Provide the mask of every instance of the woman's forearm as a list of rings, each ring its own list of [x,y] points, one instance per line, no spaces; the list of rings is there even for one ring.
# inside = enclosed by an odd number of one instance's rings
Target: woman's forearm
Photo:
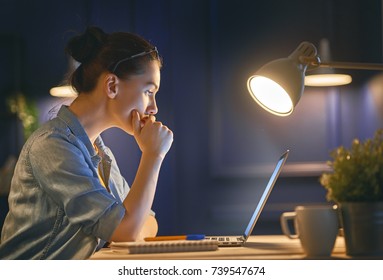
[[[135,240],[138,238],[144,224],[150,212],[154,198],[159,174],[160,169],[163,159],[162,157],[152,155],[148,155],[143,153],[141,159],[134,182],[128,195],[123,202],[126,210],[125,216],[115,231],[112,237],[112,241],[130,241]]]

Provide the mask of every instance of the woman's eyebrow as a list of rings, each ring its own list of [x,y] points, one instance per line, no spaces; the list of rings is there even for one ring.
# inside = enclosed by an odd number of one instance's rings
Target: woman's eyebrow
[[[150,85],[153,86],[157,91],[159,87],[158,84],[157,84],[154,82],[147,82],[146,85]]]

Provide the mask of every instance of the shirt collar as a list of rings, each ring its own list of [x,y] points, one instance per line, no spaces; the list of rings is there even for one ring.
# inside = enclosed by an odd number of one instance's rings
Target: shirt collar
[[[68,106],[64,105],[60,108],[60,109],[57,115],[58,119],[59,118],[66,123],[72,132],[77,138],[81,140],[86,147],[89,153],[92,158],[92,162],[94,162],[97,166],[101,159],[97,153],[96,152],[88,136],[83,127],[76,116],[69,110]],[[97,144],[101,142],[102,144],[102,139],[98,139],[100,140],[96,140]]]

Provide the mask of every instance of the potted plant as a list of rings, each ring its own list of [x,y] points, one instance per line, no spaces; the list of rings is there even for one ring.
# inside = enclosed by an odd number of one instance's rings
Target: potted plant
[[[331,158],[334,160],[327,162],[332,169],[333,172],[323,173],[320,178],[320,182],[327,190],[327,199],[335,202],[339,205],[341,219],[346,245],[347,254],[353,256],[383,256],[383,130],[379,129],[375,133],[373,137],[362,142],[357,139],[353,140],[351,147],[347,148],[341,146],[331,152]]]
[[[10,112],[16,115],[21,122],[23,129],[23,140],[25,141],[33,132],[33,131],[37,129],[38,125],[38,110],[34,102],[26,98],[25,94],[19,93],[14,93],[7,101]]]

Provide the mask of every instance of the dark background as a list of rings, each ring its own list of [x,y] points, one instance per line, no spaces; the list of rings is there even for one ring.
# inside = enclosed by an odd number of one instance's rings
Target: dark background
[[[330,39],[332,59],[338,61],[382,63],[382,4],[380,0],[290,0],[239,0],[235,1],[203,0],[138,0],[134,1],[122,0],[55,1],[49,0],[0,0],[0,167],[10,155],[17,156],[24,141],[19,119],[8,111],[6,100],[20,91],[38,105],[40,122],[47,121],[49,109],[64,101],[49,95],[49,88],[60,84],[67,70],[68,62],[63,50],[67,40],[77,32],[81,32],[89,25],[97,25],[107,32],[124,31],[138,33],[156,45],[164,59],[161,84],[158,100],[159,112],[157,118],[174,130],[174,143],[163,165],[153,208],[159,221],[159,234],[202,233],[242,233],[259,197],[259,191],[270,174],[270,167],[284,150],[290,149],[290,157],[255,229],[253,234],[280,234],[279,217],[282,212],[293,210],[297,204],[326,203],[326,192],[318,181],[320,174],[327,170],[326,162],[332,149],[340,145],[348,146],[353,138],[371,137],[376,129],[382,126],[382,80],[380,73],[372,71],[346,71],[353,75],[354,83],[336,88],[307,88],[295,112],[290,117],[282,118],[270,115],[255,104],[246,90],[247,77],[269,60],[287,56],[303,41],[309,41],[317,45],[322,38]],[[134,140],[117,129],[113,129],[103,134],[105,141],[114,151],[122,171],[129,183],[133,180],[140,154]],[[0,203],[2,219],[6,212],[6,194]]]

